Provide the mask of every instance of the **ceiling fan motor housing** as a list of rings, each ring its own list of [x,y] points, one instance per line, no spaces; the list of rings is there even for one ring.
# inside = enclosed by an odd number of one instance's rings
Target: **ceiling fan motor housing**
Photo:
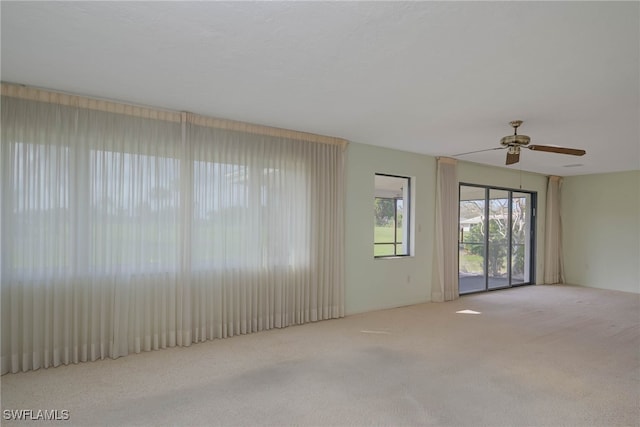
[[[519,135],[515,134],[517,135],[509,135],[502,138],[500,142],[502,146],[509,146],[516,145],[525,146],[529,144],[530,142],[530,137],[525,135]]]

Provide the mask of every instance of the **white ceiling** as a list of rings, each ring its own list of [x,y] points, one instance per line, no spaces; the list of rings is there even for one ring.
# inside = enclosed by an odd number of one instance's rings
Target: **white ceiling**
[[[532,144],[551,144],[587,149],[584,158],[525,150],[515,168],[547,174],[570,175],[640,169],[640,2],[126,2],[1,2],[1,78],[6,81],[111,99],[346,138],[352,141],[433,155],[448,155],[497,146],[500,138],[510,133],[509,120],[524,119],[520,132],[532,137]],[[504,166],[505,151],[492,151],[462,157],[468,161]]]

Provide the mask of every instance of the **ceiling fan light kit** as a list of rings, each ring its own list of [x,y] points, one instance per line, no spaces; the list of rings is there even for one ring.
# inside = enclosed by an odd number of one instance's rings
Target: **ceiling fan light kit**
[[[514,134],[503,137],[500,141],[501,147],[487,149],[457,154],[454,156],[458,156],[499,149],[507,148],[506,165],[511,165],[519,162],[521,147],[527,148],[533,151],[539,151],[579,156],[586,154],[586,150],[554,146],[542,145],[529,145],[531,140],[528,135],[517,135],[517,129],[524,122],[521,120],[514,120],[509,123],[514,129]]]

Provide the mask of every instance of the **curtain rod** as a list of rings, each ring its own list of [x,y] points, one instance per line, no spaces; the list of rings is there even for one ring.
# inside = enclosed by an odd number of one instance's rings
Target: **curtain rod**
[[[238,121],[210,117],[187,112],[180,112],[139,106],[118,102],[99,99],[36,88],[18,84],[2,82],[1,87],[2,96],[55,104],[74,107],[157,120],[180,123],[184,121],[200,126],[284,138],[334,145],[345,147],[349,142],[345,139],[292,130],[259,125]]]

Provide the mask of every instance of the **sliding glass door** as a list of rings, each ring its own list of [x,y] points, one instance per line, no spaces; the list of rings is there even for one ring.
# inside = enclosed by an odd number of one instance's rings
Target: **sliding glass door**
[[[530,211],[532,203],[532,195],[528,193],[517,192],[513,192],[511,199],[512,203],[511,214],[511,243],[512,247],[511,258],[511,283],[515,285],[531,283],[532,255],[532,246],[530,242],[533,237]]]
[[[459,223],[459,294],[486,290],[485,257],[486,250],[485,227],[486,188],[466,186],[460,185]]]
[[[531,284],[533,275],[533,234],[535,207],[535,193],[465,184],[460,184],[459,228],[459,294],[505,288],[520,285]]]

